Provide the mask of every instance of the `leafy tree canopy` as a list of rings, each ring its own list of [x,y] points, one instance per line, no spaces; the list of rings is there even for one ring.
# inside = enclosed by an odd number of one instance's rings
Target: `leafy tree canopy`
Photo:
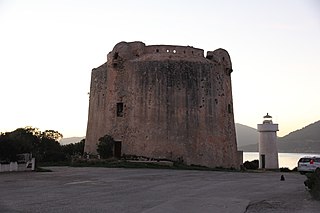
[[[84,153],[85,138],[84,140],[83,138],[80,142],[76,143],[67,144],[62,146],[62,149],[63,151],[67,156],[69,158],[74,155],[78,155],[82,156]]]
[[[62,139],[63,137],[63,135],[57,131],[51,130],[45,130],[45,131],[41,133],[41,137],[43,138],[47,138],[52,139],[56,141],[58,141]]]
[[[108,158],[113,157],[113,153],[114,141],[113,137],[109,135],[105,135],[99,139],[99,142],[97,147],[97,151],[102,158]]]
[[[0,136],[0,160],[5,161],[16,161],[16,154],[27,153],[32,153],[37,159],[41,161],[46,160],[48,155],[52,156],[52,153],[57,153],[61,152],[61,147],[57,140],[62,139],[62,134],[57,131],[51,130],[46,130],[42,132],[37,128],[32,127],[28,126],[24,128],[19,128],[11,132],[1,133]]]
[[[35,157],[37,161],[42,162],[50,162],[70,160],[72,155],[83,155],[85,140],[83,140],[77,143],[64,145],[62,146],[58,141],[62,139],[63,135],[57,131],[53,130],[46,130],[42,132],[37,128],[29,126],[23,128],[19,128],[11,132],[0,133],[0,161],[3,162],[17,161],[17,154],[27,153],[31,153]]]

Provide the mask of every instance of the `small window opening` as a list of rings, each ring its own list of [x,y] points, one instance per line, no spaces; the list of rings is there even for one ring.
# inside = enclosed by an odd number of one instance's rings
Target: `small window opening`
[[[176,50],[173,50],[173,53],[176,53]]]
[[[232,113],[232,109],[231,104],[228,104],[228,113]]]
[[[191,53],[194,54],[193,50]]]
[[[183,53],[185,54],[186,52],[184,49]]]
[[[169,53],[170,52],[167,48],[166,52]]]
[[[159,49],[156,49],[157,54],[159,51]]]
[[[117,103],[117,117],[123,117],[123,104],[124,103],[121,102]]]

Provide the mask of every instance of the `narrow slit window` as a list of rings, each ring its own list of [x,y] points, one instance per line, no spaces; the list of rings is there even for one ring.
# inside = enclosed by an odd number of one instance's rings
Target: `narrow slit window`
[[[117,103],[117,117],[123,117],[123,104],[124,103],[121,102]]]
[[[232,113],[232,108],[231,104],[228,104],[228,112],[231,113]]]

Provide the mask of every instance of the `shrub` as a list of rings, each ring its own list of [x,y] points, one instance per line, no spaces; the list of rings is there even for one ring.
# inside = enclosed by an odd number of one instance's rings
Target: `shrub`
[[[99,139],[99,142],[97,148],[97,152],[99,153],[100,157],[105,159],[108,158],[113,157],[113,155],[114,139],[109,135],[105,135]]]
[[[291,170],[289,168],[285,167],[281,167],[280,170],[280,172],[291,172]]]
[[[259,160],[255,160],[251,161],[245,161],[243,165],[246,169],[255,170],[257,170],[259,167]]]
[[[308,187],[310,193],[313,198],[317,200],[320,200],[320,168],[317,168],[314,173],[309,173],[306,175],[308,179],[304,182],[305,186]]]

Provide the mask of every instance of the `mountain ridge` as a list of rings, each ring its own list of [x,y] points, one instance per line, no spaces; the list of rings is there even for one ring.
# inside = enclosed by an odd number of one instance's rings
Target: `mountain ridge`
[[[77,143],[81,141],[83,139],[85,139],[85,136],[81,137],[73,137],[63,138],[58,142],[62,145],[65,145],[73,143]]]
[[[292,132],[282,137],[278,137],[277,144],[279,152],[298,153],[320,153],[320,120]],[[249,152],[258,152],[258,141],[254,144],[247,144],[243,143],[243,139],[239,138],[238,143],[238,149]],[[253,133],[250,137],[254,137]]]

